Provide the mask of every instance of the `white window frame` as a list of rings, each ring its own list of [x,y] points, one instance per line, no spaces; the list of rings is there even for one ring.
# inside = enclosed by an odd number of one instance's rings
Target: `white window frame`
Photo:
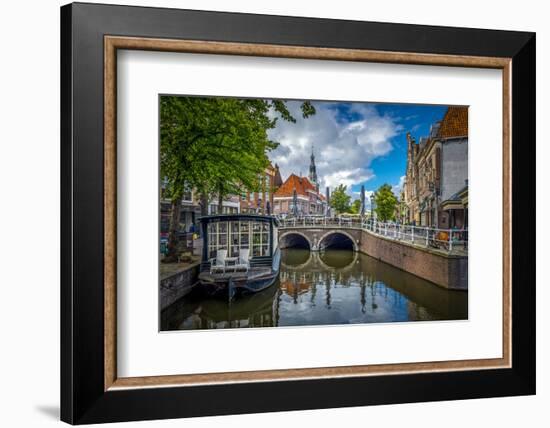
[[[270,228],[268,222],[238,221],[238,225],[236,234],[238,235],[237,252],[231,251],[234,246],[232,240],[234,233],[231,226],[236,222],[234,221],[209,222],[208,235],[208,258],[215,257],[216,251],[222,248],[227,249],[228,255],[237,254],[239,249],[243,248],[242,238],[246,233],[241,233],[241,224],[248,223],[248,242],[245,247],[250,249],[251,258],[256,257],[269,256],[270,242]],[[225,245],[220,245],[220,224],[226,224],[226,240]],[[259,236],[259,240],[256,244],[254,241],[254,225],[259,224],[259,231],[255,233]],[[257,254],[253,253],[255,248],[260,248]]]

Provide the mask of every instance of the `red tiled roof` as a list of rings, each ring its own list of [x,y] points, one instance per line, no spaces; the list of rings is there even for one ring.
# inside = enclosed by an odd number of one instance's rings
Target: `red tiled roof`
[[[274,194],[274,197],[289,197],[293,196],[294,188],[298,196],[307,196],[307,192],[308,190],[316,192],[315,186],[310,182],[308,178],[304,177],[300,177],[294,174],[291,174],[288,179],[284,182]]]
[[[441,122],[440,128],[438,132],[438,137],[443,138],[463,137],[468,135],[468,107],[449,107],[446,112]]]

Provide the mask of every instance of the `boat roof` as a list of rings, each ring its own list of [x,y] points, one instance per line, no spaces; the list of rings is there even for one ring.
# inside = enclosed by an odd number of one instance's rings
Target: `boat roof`
[[[202,223],[206,223],[222,221],[254,221],[273,222],[277,226],[280,224],[278,219],[276,217],[268,215],[246,214],[220,214],[216,215],[203,216],[199,219]]]

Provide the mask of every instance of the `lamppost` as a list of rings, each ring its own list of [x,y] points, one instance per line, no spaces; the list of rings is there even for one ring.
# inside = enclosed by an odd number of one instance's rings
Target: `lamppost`
[[[374,193],[371,193],[370,197],[371,207],[371,221],[374,226],[374,216],[373,212],[374,208],[374,199],[375,201]]]

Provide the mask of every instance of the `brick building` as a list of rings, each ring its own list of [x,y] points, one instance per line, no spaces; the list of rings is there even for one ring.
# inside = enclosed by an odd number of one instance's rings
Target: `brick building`
[[[282,181],[278,166],[269,165],[266,169],[264,174],[259,177],[261,188],[261,192],[244,192],[239,195],[227,195],[222,202],[222,209],[221,214],[253,213],[262,214],[267,214],[268,204],[272,213],[273,201],[273,194],[277,188],[282,185]],[[201,216],[200,196],[197,192],[190,188],[184,193],[181,204],[180,223],[180,232],[187,232],[192,229],[192,225],[197,226],[199,220]],[[161,183],[160,194],[160,223],[161,237],[165,238],[168,236],[171,208],[171,200],[165,196],[165,189],[167,184],[164,179]],[[219,214],[218,199],[214,194],[208,203],[207,214]]]
[[[327,212],[327,198],[319,192],[319,184],[315,162],[315,157],[312,146],[312,151],[310,159],[309,173],[308,177],[297,176],[296,174],[291,174],[286,181],[279,186],[273,197],[273,214],[278,215],[292,215],[294,212],[294,193],[296,193],[296,212],[300,215],[325,215]]]
[[[276,215],[291,215],[293,211],[294,190],[296,193],[297,209],[298,215],[324,215],[326,211],[326,197],[318,192],[318,186],[313,185],[308,177],[302,177],[292,174],[274,194],[274,206],[273,213]]]
[[[259,178],[260,188],[260,192],[243,192],[240,196],[240,212],[243,213],[268,214],[273,214],[273,207],[274,203],[273,196],[277,189],[283,184],[278,164],[274,166],[270,164]]]
[[[434,124],[431,129],[429,136],[420,139],[418,144],[408,132],[407,137],[408,145],[406,177],[404,186],[405,218],[406,222],[418,225],[442,228],[462,228],[467,226],[468,137],[468,107],[449,107],[441,121]]]

